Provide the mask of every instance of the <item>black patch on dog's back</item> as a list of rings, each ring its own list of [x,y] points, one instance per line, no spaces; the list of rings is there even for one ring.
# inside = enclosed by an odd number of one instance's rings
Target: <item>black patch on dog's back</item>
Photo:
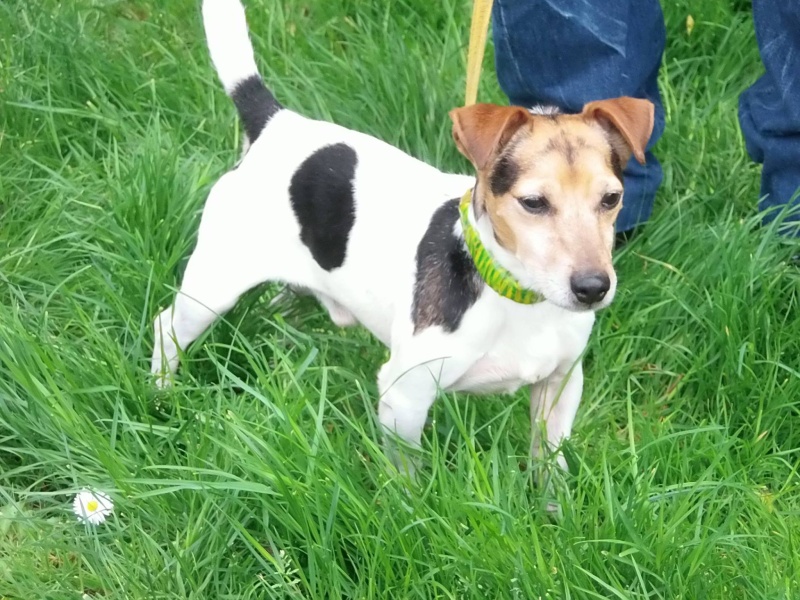
[[[497,162],[490,176],[490,188],[493,194],[497,196],[504,194],[510,191],[519,176],[520,169],[518,164],[508,155],[503,155]]]
[[[459,217],[458,199],[453,199],[441,205],[433,215],[427,230],[418,245],[416,278],[412,308],[412,317],[416,332],[438,324],[447,332],[454,332],[459,326],[464,314],[477,300],[484,286],[471,257],[466,250],[463,240],[454,234],[454,226]]]
[[[252,143],[257,139],[270,119],[283,108],[266,86],[259,75],[252,75],[237,84],[231,95],[232,100],[242,120],[248,140]]]
[[[289,190],[291,205],[300,226],[300,238],[309,249],[315,261],[327,271],[340,267],[344,263],[349,235],[355,220],[355,204],[353,184],[357,162],[357,155],[354,149],[342,142],[319,149],[305,159],[292,176]]]

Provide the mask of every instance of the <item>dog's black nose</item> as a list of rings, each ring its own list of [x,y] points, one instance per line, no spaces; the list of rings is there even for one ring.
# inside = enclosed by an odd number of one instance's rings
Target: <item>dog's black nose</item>
[[[593,304],[600,301],[604,298],[610,287],[610,280],[607,274],[602,272],[588,272],[575,274],[571,276],[570,281],[572,291],[579,302],[586,304]]]

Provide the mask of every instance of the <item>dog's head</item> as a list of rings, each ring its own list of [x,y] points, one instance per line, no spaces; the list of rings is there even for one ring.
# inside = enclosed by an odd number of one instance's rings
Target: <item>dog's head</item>
[[[459,149],[477,169],[477,184],[473,207],[477,227],[487,248],[522,284],[540,293],[551,302],[570,310],[595,310],[611,304],[616,288],[616,277],[611,260],[614,237],[614,224],[622,205],[623,191],[623,169],[631,155],[644,164],[645,148],[653,129],[654,107],[650,101],[625,97],[588,103],[580,114],[535,114],[522,107],[481,104],[451,110],[454,139]]]

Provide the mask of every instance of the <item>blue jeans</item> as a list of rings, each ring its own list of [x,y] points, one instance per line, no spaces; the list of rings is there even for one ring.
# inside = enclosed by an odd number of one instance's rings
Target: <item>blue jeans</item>
[[[524,106],[539,104],[556,105],[569,112],[579,112],[587,101],[624,95],[649,98],[656,106],[655,127],[649,143],[645,167],[631,159],[625,170],[625,204],[617,222],[617,231],[626,231],[647,220],[651,213],[656,192],[662,180],[661,166],[650,150],[664,131],[664,111],[656,80],[667,36],[659,0],[495,0],[493,10],[493,30],[498,80],[511,103]],[[763,164],[761,210],[790,202],[800,187],[800,0],[754,0],[754,18],[758,43],[767,73],[741,95],[740,120],[750,157]]]
[[[753,160],[763,164],[760,209],[765,210],[779,207],[790,202],[797,204],[800,190],[800,0],[753,0],[753,12],[757,42],[766,73],[742,94],[739,103],[739,118],[748,153]],[[800,225],[800,214],[795,212],[789,217],[793,224]],[[772,220],[778,211],[772,210],[764,216],[766,221]],[[796,228],[795,233],[800,235],[800,228]]]

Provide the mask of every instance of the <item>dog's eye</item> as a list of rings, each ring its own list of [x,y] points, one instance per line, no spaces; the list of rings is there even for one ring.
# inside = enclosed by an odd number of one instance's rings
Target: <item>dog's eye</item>
[[[550,209],[550,205],[546,198],[542,196],[530,196],[526,197],[518,198],[518,200],[525,210],[534,214],[544,214]]]
[[[621,200],[622,194],[618,192],[608,193],[604,195],[601,201],[601,206],[606,209],[611,209],[617,206]]]

